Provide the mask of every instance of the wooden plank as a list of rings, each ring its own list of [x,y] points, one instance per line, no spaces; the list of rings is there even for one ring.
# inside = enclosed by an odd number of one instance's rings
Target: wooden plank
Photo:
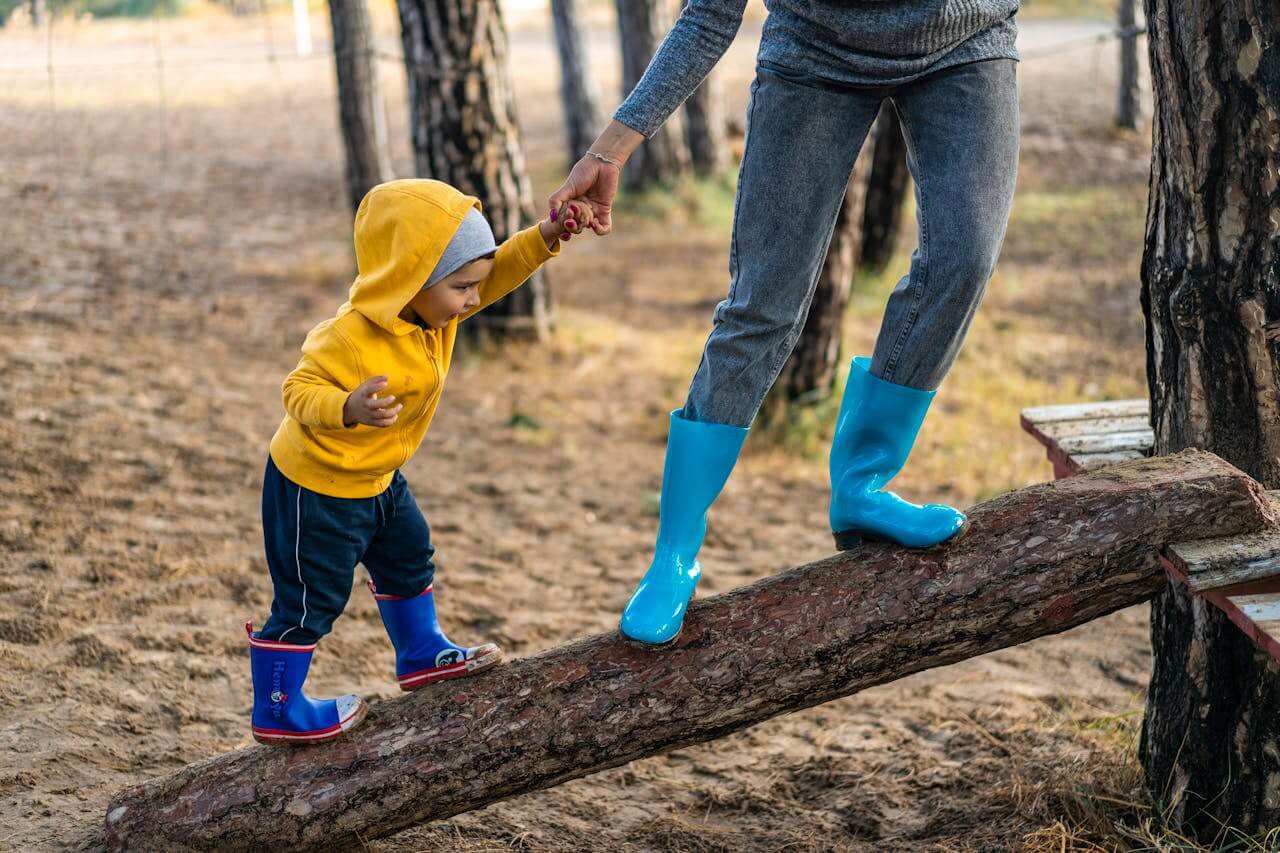
[[[1060,421],[1081,420],[1114,417],[1129,417],[1149,414],[1149,402],[1145,399],[1132,399],[1134,400],[1110,401],[1036,407],[1027,408],[1022,411],[1022,420],[1035,424]]]
[[[1280,529],[1247,536],[1172,544],[1166,549],[1170,559],[1187,578],[1187,585],[1196,592],[1203,592],[1280,577]]]
[[[1258,646],[1280,661],[1280,592],[1258,595],[1230,596],[1227,603],[1252,625],[1252,631],[1247,626],[1245,630]],[[1224,608],[1230,617],[1231,608]],[[1232,618],[1238,625],[1239,620]]]
[[[1051,440],[1059,441],[1063,439],[1080,435],[1095,435],[1150,430],[1148,418],[1144,415],[1140,416],[1047,422],[1034,425],[1040,433]]]
[[[1147,456],[1154,443],[1153,430],[1145,429],[1139,431],[1081,435],[1059,439],[1058,444],[1064,452],[1073,456],[1089,453],[1105,453],[1129,450],[1140,450]]]
[[[1135,450],[1123,450],[1114,452],[1070,455],[1070,460],[1075,471],[1090,471],[1119,463],[1147,458],[1151,454]]]

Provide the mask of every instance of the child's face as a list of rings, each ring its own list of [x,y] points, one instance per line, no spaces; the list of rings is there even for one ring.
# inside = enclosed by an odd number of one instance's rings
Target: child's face
[[[407,304],[425,323],[433,328],[444,328],[453,319],[479,306],[480,300],[478,289],[480,282],[489,276],[494,263],[492,259],[482,258],[468,263],[428,288],[421,289]]]

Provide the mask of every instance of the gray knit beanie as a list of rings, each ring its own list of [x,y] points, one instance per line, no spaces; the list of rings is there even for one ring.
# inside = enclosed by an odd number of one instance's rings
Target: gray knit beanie
[[[430,287],[466,264],[496,251],[496,241],[490,225],[481,213],[475,207],[471,207],[444,251],[424,286]]]

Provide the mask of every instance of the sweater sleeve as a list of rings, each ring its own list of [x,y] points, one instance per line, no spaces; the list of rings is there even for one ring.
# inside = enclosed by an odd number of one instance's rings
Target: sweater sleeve
[[[506,240],[497,248],[492,269],[488,277],[481,282],[479,287],[480,305],[460,318],[466,320],[517,288],[531,277],[536,270],[548,260],[561,254],[558,240],[553,250],[548,248],[536,224],[518,232]]]
[[[333,429],[345,429],[343,410],[350,391],[342,382],[342,378],[355,376],[360,372],[350,345],[330,321],[315,327],[308,335],[302,347],[302,356],[297,366],[284,380],[282,391],[284,405],[288,414],[303,425],[314,428]]]
[[[709,74],[731,44],[741,26],[746,0],[688,0],[676,22],[659,47],[641,79],[615,112],[613,118],[650,138],[676,109],[691,95]]]

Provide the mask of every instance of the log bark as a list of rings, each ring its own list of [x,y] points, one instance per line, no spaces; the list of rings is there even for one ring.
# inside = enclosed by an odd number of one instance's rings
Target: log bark
[[[672,25],[668,0],[615,0],[622,58],[622,91],[624,96],[629,94],[642,77],[658,46]],[[690,171],[690,157],[684,135],[681,111],[677,109],[654,134],[637,148],[628,161],[628,167],[622,174],[623,185],[631,191],[659,185],[672,185]]]
[[[368,190],[392,177],[387,137],[385,110],[381,95],[374,58],[370,17],[365,0],[329,0],[339,105],[339,120],[343,138],[346,163],[346,186],[353,215]]]
[[[308,850],[337,848],[459,813],[687,744],[711,740],[778,715],[818,704],[912,674],[1066,629],[1149,598],[1164,582],[1155,551],[1169,541],[1247,533],[1277,523],[1265,494],[1250,478],[1210,454],[1190,451],[1015,491],[972,509],[972,531],[950,547],[916,551],[871,544],[693,604],[678,643],[660,651],[635,647],[611,633],[585,638],[512,663],[473,680],[443,683],[375,706],[365,724],[340,742],[304,749],[249,747],[121,792],[109,804],[105,830],[110,850]]]
[[[566,169],[571,168],[593,142],[601,124],[598,105],[599,95],[587,56],[578,0],[552,0],[551,6],[557,49],[561,70],[561,97],[565,116],[568,145]]]
[[[507,38],[498,0],[398,0],[410,102],[412,141],[417,175],[442,180],[480,199],[498,243],[538,220],[522,148],[508,65]],[[544,338],[550,333],[551,295],[547,273],[541,269],[525,284],[462,326],[468,336],[490,335]]]
[[[1147,0],[1146,13],[1155,104],[1148,216],[1142,272],[1142,303],[1147,322],[1147,366],[1156,454],[1193,446],[1213,451],[1273,489],[1280,486],[1280,222],[1280,121],[1280,18],[1269,4],[1228,3],[1210,15],[1190,0]],[[1153,669],[1140,748],[1148,789],[1175,830],[1212,844],[1224,824],[1253,835],[1280,825],[1280,665],[1259,649],[1218,610],[1171,581],[1152,604]]]

